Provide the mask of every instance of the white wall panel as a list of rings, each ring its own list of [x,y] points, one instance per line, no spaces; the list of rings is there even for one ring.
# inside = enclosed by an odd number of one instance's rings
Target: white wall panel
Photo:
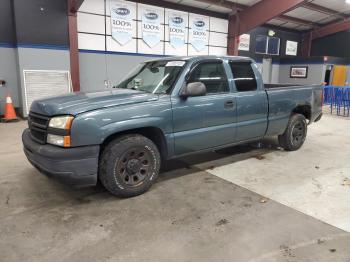
[[[203,50],[199,52],[191,45],[189,43],[188,48],[188,54],[189,56],[202,55],[208,55],[209,53],[208,46]]]
[[[131,41],[124,45],[121,45],[110,36],[107,36],[106,40],[107,42],[107,51],[120,52],[136,53],[136,39],[132,39]]]
[[[138,39],[138,53],[147,54],[154,54],[163,55],[164,53],[164,42],[161,41],[161,42],[152,48],[149,47],[142,39]]]
[[[226,47],[227,45],[227,35],[222,33],[210,32],[209,41],[209,45],[216,46]]]
[[[175,49],[169,42],[165,42],[165,55],[183,56],[187,56],[187,44],[183,45],[181,48]]]
[[[209,46],[209,55],[212,55],[223,56],[227,55],[227,48],[221,47],[217,47]]]
[[[84,32],[100,34],[104,34],[105,32],[105,28],[104,23],[105,19],[104,16],[89,14],[82,13],[78,12],[77,18],[77,22],[78,32]]]
[[[227,34],[228,32],[228,20],[224,19],[222,19],[218,18],[210,17],[210,31],[213,31],[225,33]]]
[[[107,51],[165,55],[203,55],[214,54],[221,55],[226,54],[227,39],[228,21],[224,19],[215,18],[204,16],[204,20],[208,27],[208,46],[203,50],[199,52],[191,45],[189,37],[191,24],[194,18],[200,15],[170,9],[166,9],[156,6],[127,2],[134,13],[134,17],[133,40],[122,46],[111,37],[110,11],[109,8],[110,0],[106,0],[106,15],[104,12],[104,0],[85,0],[79,11],[83,12],[94,13],[92,14],[78,13],[78,29],[79,35],[78,37],[80,49],[99,50],[97,51],[105,50],[105,42],[104,35],[106,32],[107,38]],[[142,17],[142,13],[145,8],[156,9],[159,11],[161,23],[161,42],[151,49],[142,39],[141,21]],[[168,16],[173,10],[182,14],[186,24],[185,45],[180,48],[176,49],[171,46],[169,42],[169,35]]]
[[[96,50],[104,51],[105,49],[105,36],[101,35],[86,34],[82,33],[78,33],[78,47],[79,49]]]
[[[80,8],[79,7],[79,11],[86,12],[87,12],[104,15],[104,1],[102,0],[84,0]]]

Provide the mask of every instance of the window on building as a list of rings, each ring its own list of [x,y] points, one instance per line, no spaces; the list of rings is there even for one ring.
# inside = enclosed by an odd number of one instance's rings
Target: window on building
[[[268,37],[268,48],[267,53],[271,55],[279,55],[280,45],[280,38],[276,37]]]
[[[257,90],[257,84],[254,72],[252,68],[251,63],[247,62],[230,62],[230,65],[237,91],[240,92],[254,91]]]
[[[195,68],[192,72],[190,77],[188,83],[195,82],[201,82],[205,84],[208,94],[213,93],[220,93],[229,92],[228,80],[222,63],[221,61],[215,61],[211,62],[207,62],[201,63],[195,67]]]
[[[256,53],[274,55],[278,55],[280,50],[280,38],[276,37],[272,37],[260,35],[259,34],[256,38],[256,47],[255,49]]]
[[[268,37],[266,36],[258,35],[256,38],[256,48],[255,46],[256,53],[266,54],[267,52],[267,45]]]

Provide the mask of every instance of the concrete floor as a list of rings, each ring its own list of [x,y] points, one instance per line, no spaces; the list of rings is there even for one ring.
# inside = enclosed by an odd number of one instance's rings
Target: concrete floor
[[[321,122],[310,127],[308,139],[301,152],[285,153],[274,146],[274,141],[267,140],[262,148],[243,146],[171,162],[150,191],[143,195],[132,199],[119,199],[110,195],[102,188],[71,189],[41,175],[27,162],[21,148],[20,135],[26,122],[0,124],[1,145],[0,156],[0,261],[176,261],[346,261],[350,261],[349,212],[349,198],[350,186],[345,178],[350,178],[348,161],[350,145],[349,140],[350,121],[326,115]]]

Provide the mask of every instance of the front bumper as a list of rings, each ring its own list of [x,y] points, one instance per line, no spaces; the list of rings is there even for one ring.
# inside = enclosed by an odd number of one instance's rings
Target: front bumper
[[[96,185],[97,181],[98,160],[99,152],[99,145],[70,148],[62,148],[48,144],[42,145],[32,140],[29,129],[25,129],[22,135],[22,140],[24,148],[24,152],[30,163],[42,173],[50,177],[52,177],[63,183],[75,186],[89,186]]]

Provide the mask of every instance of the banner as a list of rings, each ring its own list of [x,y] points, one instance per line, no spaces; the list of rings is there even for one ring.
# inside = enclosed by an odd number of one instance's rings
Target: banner
[[[148,46],[152,48],[157,45],[160,41],[162,32],[161,27],[161,15],[159,10],[154,8],[154,9],[150,8],[146,8],[142,10],[142,36],[143,40]]]
[[[176,49],[181,48],[184,44],[185,46],[186,23],[186,17],[185,19],[186,14],[178,12],[169,12],[169,22],[168,20],[169,26],[169,40],[171,45]]]
[[[191,41],[190,41],[192,45],[198,52],[203,50],[205,49],[207,44],[208,44],[208,31],[207,33],[208,27],[208,23],[204,17],[199,16],[195,16],[192,21],[191,37]]]
[[[239,38],[239,43],[238,50],[249,51],[250,47],[250,34],[242,34]]]
[[[133,27],[133,23],[132,19],[134,15],[133,10],[134,10],[127,2],[115,1],[110,1],[111,28],[112,36],[120,45],[124,45],[129,42],[132,38]]]
[[[297,55],[298,43],[299,42],[291,41],[287,40],[286,43],[286,55],[290,55],[295,56]]]

